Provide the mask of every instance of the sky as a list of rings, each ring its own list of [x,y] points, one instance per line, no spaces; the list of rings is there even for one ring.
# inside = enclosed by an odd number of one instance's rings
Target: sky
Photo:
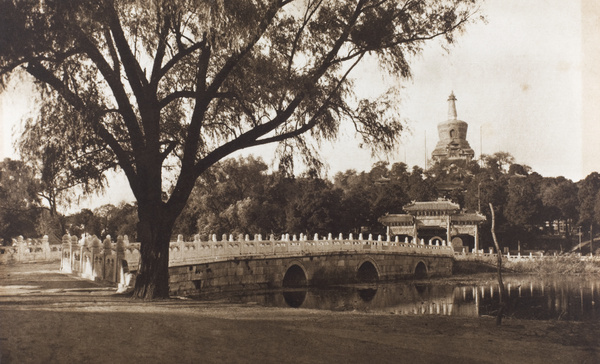
[[[543,176],[564,176],[577,182],[593,171],[600,171],[600,144],[596,140],[600,134],[600,93],[600,66],[596,60],[600,58],[600,5],[594,0],[486,0],[481,7],[487,21],[470,25],[448,52],[436,41],[429,44],[421,55],[411,60],[412,76],[411,80],[398,80],[384,75],[372,61],[364,63],[356,69],[356,92],[359,97],[368,97],[383,92],[392,85],[401,86],[401,116],[406,123],[406,128],[401,137],[401,144],[389,155],[372,157],[370,151],[358,148],[359,142],[348,128],[341,130],[338,142],[321,146],[321,154],[328,167],[328,176],[348,169],[369,170],[375,161],[403,162],[424,167],[438,139],[437,124],[447,120],[447,99],[451,92],[455,93],[458,118],[469,124],[467,139],[477,155],[505,151],[511,153],[518,163],[527,165]],[[28,84],[14,82],[0,97],[0,158],[18,158],[13,146],[14,136],[19,120],[35,111]],[[123,175],[112,175],[107,195],[93,197],[84,203],[93,206],[133,199]],[[273,146],[244,151],[260,156],[269,163],[273,156]]]

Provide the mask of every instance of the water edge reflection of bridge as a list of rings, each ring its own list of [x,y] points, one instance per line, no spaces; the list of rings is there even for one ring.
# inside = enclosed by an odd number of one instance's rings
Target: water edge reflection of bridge
[[[252,302],[266,306],[331,310],[335,311],[346,310],[381,312],[404,315],[436,315],[474,317],[496,314],[499,306],[498,284],[494,282],[484,282],[477,284],[456,285],[426,281],[404,281],[371,285],[358,285],[319,289],[300,289],[263,293],[250,293],[230,299],[239,303]],[[509,316],[522,319],[555,319],[581,321],[595,321],[600,319],[600,306],[595,303],[600,301],[600,278],[592,279],[574,276],[565,277],[518,276],[505,278],[506,288],[509,295]]]

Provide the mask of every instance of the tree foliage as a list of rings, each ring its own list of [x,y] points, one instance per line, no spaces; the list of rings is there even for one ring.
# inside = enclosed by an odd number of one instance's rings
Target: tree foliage
[[[4,244],[9,244],[12,238],[22,235],[26,237],[37,237],[36,224],[40,213],[38,196],[39,182],[35,178],[31,169],[21,161],[6,158],[0,164],[0,238]]]
[[[110,204],[103,205],[93,210],[88,209],[84,209],[65,218],[66,231],[70,234],[76,236],[82,236],[83,234],[94,235],[98,237],[103,238],[109,235],[114,239],[119,236],[127,235],[130,241],[136,241],[137,212],[135,204],[122,203],[117,206]]]
[[[394,91],[370,100],[358,100],[354,97],[350,73],[361,60],[372,57],[388,72],[405,78],[410,75],[409,59],[420,52],[426,41],[440,36],[450,43],[477,12],[475,0],[417,1],[256,0],[209,1],[197,0],[8,0],[0,3],[0,77],[4,83],[15,70],[22,69],[35,79],[41,95],[42,112],[27,129],[39,128],[37,142],[68,155],[68,168],[81,169],[91,176],[87,168],[96,168],[99,173],[117,166],[125,173],[138,204],[142,264],[136,283],[135,296],[148,298],[168,295],[168,242],[176,219],[185,206],[196,180],[217,162],[240,149],[278,142],[283,165],[292,166],[295,156],[302,156],[309,165],[319,164],[312,141],[334,140],[342,122],[351,124],[368,147],[384,150],[391,149],[403,128],[394,111]],[[172,179],[163,178],[167,169]],[[64,138],[62,144],[52,138]]]

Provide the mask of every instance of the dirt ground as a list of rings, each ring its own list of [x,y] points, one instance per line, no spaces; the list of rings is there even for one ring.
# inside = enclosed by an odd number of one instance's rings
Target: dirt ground
[[[494,317],[464,318],[440,316],[405,316],[359,312],[337,312],[287,308],[267,308],[251,304],[235,304],[174,299],[149,302],[140,302],[116,293],[113,287],[58,273],[58,263],[42,264],[0,265],[0,363],[278,363],[282,362],[301,363],[576,363],[600,363],[600,324],[556,321],[532,321],[505,319],[501,327],[496,327]]]

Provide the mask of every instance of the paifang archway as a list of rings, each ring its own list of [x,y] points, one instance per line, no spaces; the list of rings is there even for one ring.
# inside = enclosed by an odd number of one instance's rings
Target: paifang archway
[[[474,237],[473,251],[479,252],[479,224],[486,220],[485,216],[479,213],[469,213],[461,211],[460,205],[444,199],[440,199],[436,201],[418,202],[413,202],[403,207],[407,214],[388,214],[379,218],[379,221],[387,227],[387,232],[388,236],[411,236],[413,241],[418,242],[422,239],[427,242],[441,235],[447,243],[451,244],[453,238],[462,235],[468,235]],[[460,252],[463,248],[462,244],[460,247],[454,247]]]

